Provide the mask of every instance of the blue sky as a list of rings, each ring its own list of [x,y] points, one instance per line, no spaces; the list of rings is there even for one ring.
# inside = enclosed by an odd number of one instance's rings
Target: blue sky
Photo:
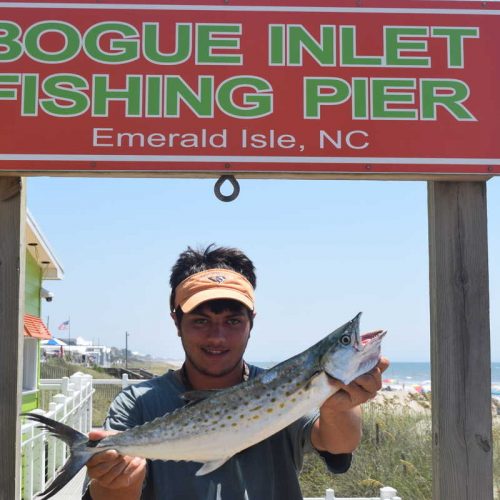
[[[167,358],[182,359],[182,349],[169,315],[169,271],[178,254],[188,246],[205,246],[211,243],[240,247],[253,259],[258,272],[257,317],[246,357],[250,361],[279,361],[299,352],[362,310],[362,330],[381,328],[390,330],[383,347],[385,355],[396,361],[429,361],[429,329],[427,187],[426,182],[240,180],[241,192],[236,202],[222,203],[213,194],[214,179],[115,179],[29,178],[28,183],[28,207],[66,271],[62,282],[46,282],[46,287],[55,293],[53,303],[44,303],[43,317],[49,319],[52,332],[57,336],[57,325],[71,317],[71,334],[122,348],[125,342],[125,331],[130,332],[129,349]],[[500,362],[500,178],[488,181],[488,212],[492,359]]]

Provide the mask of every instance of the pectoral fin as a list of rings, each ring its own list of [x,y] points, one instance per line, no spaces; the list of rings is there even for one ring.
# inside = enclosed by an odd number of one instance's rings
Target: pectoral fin
[[[220,467],[232,457],[225,457],[225,458],[204,463],[202,467],[196,472],[195,476],[200,476],[208,474],[212,472]]]

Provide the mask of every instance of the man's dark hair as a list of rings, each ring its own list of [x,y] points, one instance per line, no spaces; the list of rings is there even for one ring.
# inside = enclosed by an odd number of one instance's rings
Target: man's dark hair
[[[255,268],[252,261],[240,250],[236,248],[222,247],[216,247],[214,243],[203,249],[194,249],[190,247],[180,254],[176,262],[172,268],[170,279],[171,290],[170,301],[171,312],[175,310],[175,289],[183,280],[196,273],[211,269],[227,269],[235,271],[244,276],[251,284],[254,289],[256,288],[256,279]],[[178,322],[182,317],[182,311],[176,311]]]

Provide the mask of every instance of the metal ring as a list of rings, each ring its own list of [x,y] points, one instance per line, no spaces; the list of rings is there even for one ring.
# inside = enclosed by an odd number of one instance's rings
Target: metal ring
[[[217,181],[214,187],[214,193],[217,198],[221,201],[226,202],[230,202],[236,199],[240,192],[240,188],[239,184],[234,175],[222,175]],[[225,195],[221,192],[221,188],[224,182],[229,181],[233,188],[233,192],[229,195]]]

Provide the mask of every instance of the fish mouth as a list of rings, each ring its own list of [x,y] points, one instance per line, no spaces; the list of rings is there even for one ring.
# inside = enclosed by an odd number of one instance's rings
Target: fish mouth
[[[373,331],[362,334],[360,339],[359,346],[362,349],[366,347],[368,345],[377,340],[379,340],[388,332],[384,330],[376,330],[374,331]]]

